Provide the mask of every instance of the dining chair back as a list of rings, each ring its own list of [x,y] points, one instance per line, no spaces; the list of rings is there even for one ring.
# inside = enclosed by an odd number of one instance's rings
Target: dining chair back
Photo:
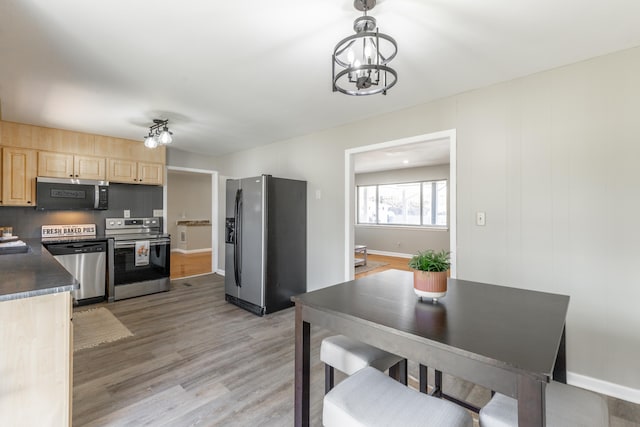
[[[325,363],[325,393],[332,389],[334,385],[334,368],[339,370],[347,375],[351,375],[360,370],[368,366],[375,368],[381,371],[385,371],[389,368],[389,375],[395,378],[403,384],[407,385],[407,363],[406,359],[343,335],[337,335],[323,339],[321,346],[320,357],[321,361]]]

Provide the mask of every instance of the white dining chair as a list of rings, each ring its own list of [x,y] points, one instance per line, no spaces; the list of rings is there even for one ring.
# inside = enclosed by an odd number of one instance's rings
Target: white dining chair
[[[473,427],[473,421],[469,412],[453,403],[418,392],[392,379],[373,367],[365,367],[339,383],[324,397],[322,421],[325,427],[360,427],[397,426],[410,427],[414,426],[429,427]]]
[[[579,388],[554,381],[547,384],[545,396],[546,410],[546,427],[605,427],[609,426],[608,408],[604,398],[594,393]],[[487,405],[480,409],[479,417],[480,427],[513,427],[518,425],[517,400],[496,392]]]
[[[343,335],[338,335],[324,338],[321,344],[320,359],[325,365],[325,394],[334,387],[334,368],[339,370],[347,375],[351,375],[360,370],[368,366],[375,368],[381,371],[385,371],[389,368],[389,375],[395,378],[403,384],[407,385],[407,360],[401,357]]]

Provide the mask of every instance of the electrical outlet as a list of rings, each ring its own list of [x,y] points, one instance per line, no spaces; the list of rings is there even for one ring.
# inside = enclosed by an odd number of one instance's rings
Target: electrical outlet
[[[163,215],[163,209],[153,209],[153,216],[156,217],[162,217]]]
[[[476,225],[479,226],[485,226],[486,222],[485,212],[480,212],[480,211],[476,213]]]
[[[130,210],[124,210],[124,218],[130,218]]]

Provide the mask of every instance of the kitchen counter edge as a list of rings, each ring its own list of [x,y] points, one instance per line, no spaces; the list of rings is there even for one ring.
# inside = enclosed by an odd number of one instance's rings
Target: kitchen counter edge
[[[30,239],[21,239],[31,248],[25,253],[0,255],[0,270],[1,274],[0,285],[0,302],[63,292],[69,292],[81,287],[78,282],[42,245],[40,239],[32,238]]]

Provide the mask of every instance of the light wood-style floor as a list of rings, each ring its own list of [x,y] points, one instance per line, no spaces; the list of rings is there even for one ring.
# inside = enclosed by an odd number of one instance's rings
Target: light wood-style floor
[[[202,426],[285,426],[293,424],[294,312],[291,308],[261,318],[224,301],[223,277],[214,274],[171,282],[171,291],[104,304],[135,336],[74,352],[73,426],[139,425]],[[323,382],[323,368],[319,360],[319,345],[326,332],[313,330],[313,373],[314,425],[319,425]]]
[[[171,271],[170,278],[175,279],[210,273],[212,272],[212,261],[211,257],[213,252],[209,251],[200,253],[184,254],[177,252],[171,252],[170,271]]]
[[[367,261],[374,261],[387,263],[387,264],[366,272],[357,274],[355,276],[356,279],[388,270],[393,269],[409,271],[411,270],[408,266],[409,259],[405,258],[385,256],[382,255],[368,254]]]
[[[170,291],[101,305],[107,307],[135,336],[74,352],[73,426],[151,425],[156,426],[289,426],[293,424],[294,333],[294,312],[292,308],[262,317],[258,317],[224,301],[223,277],[213,274],[194,278],[172,281]],[[332,333],[312,327],[311,392],[313,426],[321,426],[324,369],[319,359],[319,347],[322,339]],[[447,392],[478,405],[484,404],[489,398],[489,390],[445,376],[444,385]],[[630,421],[640,419],[640,405],[633,405],[611,399],[612,427],[640,426]],[[409,369],[413,377],[417,377],[417,367],[410,362]],[[625,414],[620,419],[614,414]]]
[[[198,253],[192,254],[184,254],[177,252],[171,252],[171,280],[176,279],[211,273],[211,252]],[[357,274],[355,278],[359,278],[378,273],[389,269],[410,270],[407,264],[409,259],[404,258],[385,256],[381,255],[369,254],[367,260],[388,263],[386,265],[379,267],[367,272]]]

